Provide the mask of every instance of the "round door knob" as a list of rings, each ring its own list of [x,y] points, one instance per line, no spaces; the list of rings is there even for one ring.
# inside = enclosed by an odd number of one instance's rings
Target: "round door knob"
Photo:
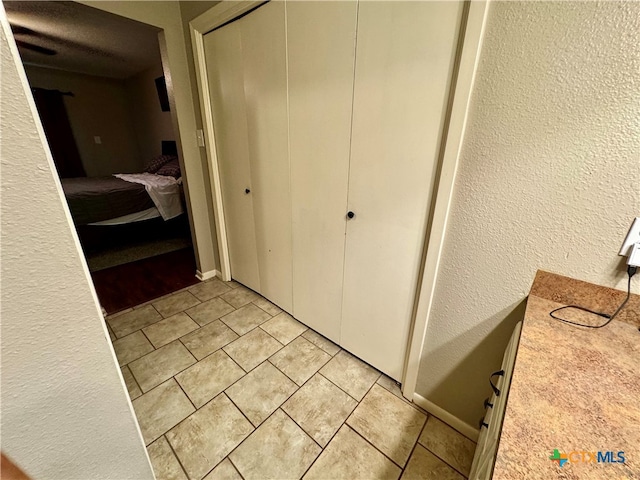
[[[250,193],[250,189],[246,188],[245,190],[245,194],[249,194]]]
[[[353,219],[355,217],[355,213],[351,211],[350,210],[347,214],[347,216],[349,219]]]

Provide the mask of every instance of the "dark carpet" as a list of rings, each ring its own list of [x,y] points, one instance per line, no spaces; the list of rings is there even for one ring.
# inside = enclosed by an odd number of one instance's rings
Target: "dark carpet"
[[[135,306],[200,282],[195,276],[196,270],[195,257],[192,249],[188,248],[101,270],[91,274],[101,305],[110,314]]]

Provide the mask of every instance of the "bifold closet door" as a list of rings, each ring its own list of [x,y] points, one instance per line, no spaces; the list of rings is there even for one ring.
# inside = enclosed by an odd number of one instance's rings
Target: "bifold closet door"
[[[360,2],[359,6],[349,187],[349,209],[356,214],[347,224],[341,346],[397,380],[401,380],[414,302],[436,165],[444,121],[462,10],[462,2]]]
[[[344,251],[350,146],[350,133],[354,70],[357,2],[308,2],[287,2],[287,32],[289,73],[290,147],[293,233],[293,314],[297,319],[339,344],[342,309]]]
[[[244,84],[240,24],[235,22],[212,32],[204,37],[205,49],[207,60],[207,71],[210,88],[218,162],[220,174],[231,269],[233,278],[256,291],[260,291],[260,282],[256,241],[249,153]]]
[[[253,202],[260,280],[260,293],[288,312],[292,312],[292,248],[290,174],[288,140],[286,46],[285,3],[280,1],[272,1],[239,20],[241,28],[242,54],[244,73],[244,85],[250,158]]]
[[[232,277],[252,288],[288,312],[292,311],[291,200],[290,192],[288,139],[285,10],[284,2],[268,2],[246,16],[205,35],[205,51],[213,107],[218,159],[220,166],[228,245],[232,261]]]

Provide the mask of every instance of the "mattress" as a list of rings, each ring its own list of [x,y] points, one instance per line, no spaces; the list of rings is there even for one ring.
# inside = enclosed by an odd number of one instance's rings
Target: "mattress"
[[[146,190],[144,185],[128,182],[115,177],[92,177],[70,178],[60,179],[73,220],[76,225],[84,225],[103,221],[127,215],[149,209],[155,206]]]

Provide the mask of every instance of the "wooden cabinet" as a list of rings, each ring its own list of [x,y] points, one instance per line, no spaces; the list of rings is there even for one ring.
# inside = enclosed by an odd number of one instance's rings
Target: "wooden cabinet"
[[[489,480],[492,476],[494,462],[506,407],[507,399],[515,362],[523,322],[519,322],[515,327],[504,354],[501,370],[492,376],[490,380],[495,391],[485,404],[486,411],[480,427],[480,433],[469,478],[480,480]]]
[[[233,277],[257,291],[300,320],[398,381],[402,375],[437,164],[462,12],[462,2],[269,2],[244,17],[204,36],[210,87]],[[229,85],[232,78],[243,85]],[[230,49],[241,59],[231,58]]]

